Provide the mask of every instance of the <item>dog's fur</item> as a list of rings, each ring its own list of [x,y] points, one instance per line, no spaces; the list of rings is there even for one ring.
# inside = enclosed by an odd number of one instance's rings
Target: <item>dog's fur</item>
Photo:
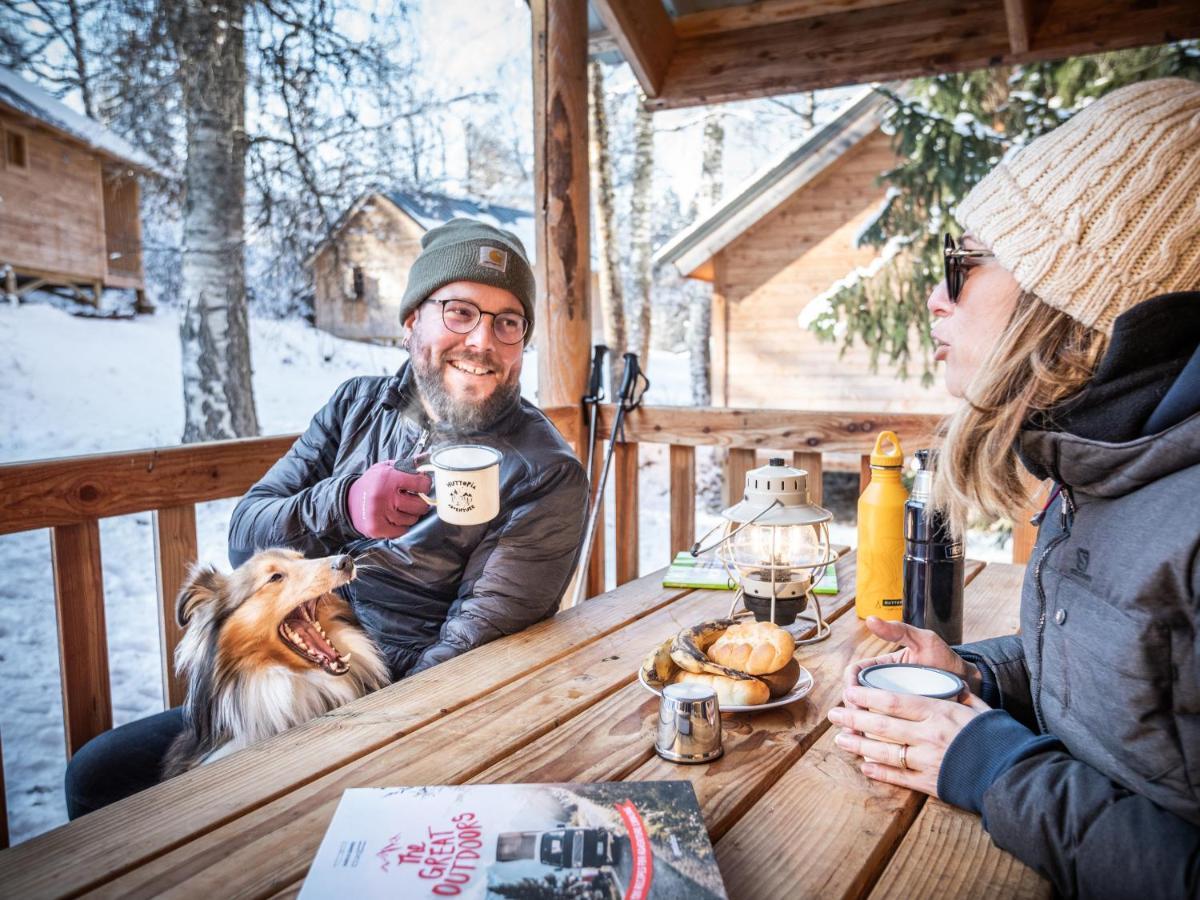
[[[177,599],[176,614],[180,625],[186,629],[175,655],[176,672],[187,679],[188,689],[184,710],[185,728],[170,747],[164,765],[164,776],[170,777],[289,728],[387,684],[389,672],[381,654],[357,622],[347,602],[332,591],[355,578],[355,565],[349,557],[339,556],[308,560],[294,550],[274,549],[259,552],[228,576],[211,567],[195,567]],[[314,648],[307,652],[287,637],[306,636],[314,647],[329,644],[336,653]]]

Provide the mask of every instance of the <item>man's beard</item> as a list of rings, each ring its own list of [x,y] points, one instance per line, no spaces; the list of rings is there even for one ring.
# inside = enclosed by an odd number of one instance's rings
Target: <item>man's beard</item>
[[[411,361],[418,390],[430,413],[441,424],[460,431],[484,431],[494,424],[516,402],[520,392],[519,369],[514,368],[506,382],[498,383],[491,394],[481,400],[463,400],[452,395],[446,388],[443,369],[449,365],[450,357],[443,355],[440,369],[433,361],[431,348],[415,345],[415,341],[411,351]],[[452,357],[456,360],[484,368],[497,368],[487,357],[463,353]]]

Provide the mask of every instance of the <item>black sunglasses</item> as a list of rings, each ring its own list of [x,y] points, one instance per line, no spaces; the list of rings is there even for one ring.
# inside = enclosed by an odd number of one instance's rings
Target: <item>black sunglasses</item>
[[[987,250],[970,250],[958,246],[950,233],[944,233],[944,264],[946,283],[950,302],[957,303],[962,288],[966,278],[966,269],[977,264],[979,260],[995,257],[993,253]]]
[[[504,312],[497,314],[483,311],[471,301],[460,299],[435,299],[430,301],[440,305],[443,323],[448,330],[458,334],[469,334],[476,328],[483,316],[492,316],[492,332],[500,343],[511,345],[521,342],[528,332],[529,324],[527,317],[516,313]]]

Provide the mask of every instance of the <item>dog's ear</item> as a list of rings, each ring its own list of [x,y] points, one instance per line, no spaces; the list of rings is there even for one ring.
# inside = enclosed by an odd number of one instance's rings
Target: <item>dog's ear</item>
[[[179,627],[185,627],[197,609],[207,604],[219,600],[222,592],[227,586],[227,577],[211,565],[205,566],[196,563],[192,568],[188,580],[181,589],[176,601],[176,617]]]

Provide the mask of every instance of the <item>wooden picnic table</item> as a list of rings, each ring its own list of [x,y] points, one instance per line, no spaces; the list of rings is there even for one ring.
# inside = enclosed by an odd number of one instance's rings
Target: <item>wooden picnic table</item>
[[[825,712],[839,702],[842,668],[854,659],[878,655],[890,648],[865,630],[853,612],[854,554],[838,562],[840,594],[824,601],[832,637],[802,650],[799,658],[816,679],[810,696],[785,708],[724,716],[725,755],[709,765],[673,765],[654,756],[652,744],[657,702],[635,679],[640,659],[649,648],[683,626],[727,613],[729,592],[661,588],[661,572],[642,577],[549,620],[386,688],[283,734],[0,853],[0,896],[94,896],[281,897],[296,895],[343,790],[350,787],[462,783],[689,779],[694,784],[730,897],[1048,897],[1049,883],[989,841],[976,817],[914,792],[866,780],[850,755],[836,748]],[[968,562],[964,632],[968,640],[1017,629],[1021,567]]]

